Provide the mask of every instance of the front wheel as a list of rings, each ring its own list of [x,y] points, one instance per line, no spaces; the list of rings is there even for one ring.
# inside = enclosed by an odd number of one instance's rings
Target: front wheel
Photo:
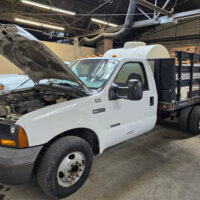
[[[45,153],[41,162],[39,166],[37,176],[38,182],[42,190],[49,196],[58,199],[66,197],[72,194],[78,190],[84,183],[89,175],[91,168],[93,160],[93,155],[92,150],[89,144],[84,140],[78,137],[72,136],[66,136],[68,137],[61,138],[52,144],[49,148]]]

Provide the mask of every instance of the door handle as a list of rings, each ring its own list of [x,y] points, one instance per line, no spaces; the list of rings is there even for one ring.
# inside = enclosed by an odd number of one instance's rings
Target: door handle
[[[150,98],[150,106],[153,106],[154,104],[154,97],[152,95]]]

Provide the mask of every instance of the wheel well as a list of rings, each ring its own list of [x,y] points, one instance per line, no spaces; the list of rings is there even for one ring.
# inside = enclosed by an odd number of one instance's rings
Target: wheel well
[[[76,136],[81,138],[88,142],[91,147],[93,151],[94,156],[95,155],[99,154],[99,141],[96,135],[92,130],[85,128],[76,128],[78,129],[74,129],[67,131],[61,135],[65,134],[63,135],[65,136],[69,135],[74,136]]]
[[[76,136],[81,138],[85,140],[91,147],[93,151],[94,156],[95,155],[99,154],[99,141],[96,135],[92,130],[85,128],[75,128],[77,129],[72,129],[62,133],[57,136],[49,141],[50,142],[46,143],[41,151],[42,152],[43,152],[54,142],[58,139],[67,136]]]
[[[33,173],[35,174],[37,172],[37,168],[42,158],[42,156],[51,144],[53,143],[58,139],[67,136],[76,136],[81,138],[85,140],[91,147],[93,151],[94,156],[95,155],[99,154],[99,141],[96,135],[92,130],[85,128],[78,128],[76,129],[69,130],[67,131],[62,133],[54,138],[44,145],[37,158],[35,162],[34,167]]]

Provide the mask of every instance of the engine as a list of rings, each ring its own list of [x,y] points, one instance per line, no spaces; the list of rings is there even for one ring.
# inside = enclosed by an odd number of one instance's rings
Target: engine
[[[48,86],[38,86],[30,90],[21,91],[2,95],[0,95],[0,120],[5,120],[5,119],[13,121],[17,121],[21,116],[32,111],[51,105],[58,103],[59,103],[73,99],[78,98],[83,95],[69,90]]]

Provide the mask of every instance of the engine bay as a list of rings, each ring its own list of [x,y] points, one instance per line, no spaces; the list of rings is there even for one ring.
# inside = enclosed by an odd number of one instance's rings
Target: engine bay
[[[0,120],[8,120],[12,122],[16,122],[21,116],[28,113],[44,107],[70,100],[78,98],[82,96],[85,96],[85,94],[81,92],[79,92],[72,88],[61,87],[42,85],[38,85],[33,88],[28,90],[26,90],[0,95]]]

